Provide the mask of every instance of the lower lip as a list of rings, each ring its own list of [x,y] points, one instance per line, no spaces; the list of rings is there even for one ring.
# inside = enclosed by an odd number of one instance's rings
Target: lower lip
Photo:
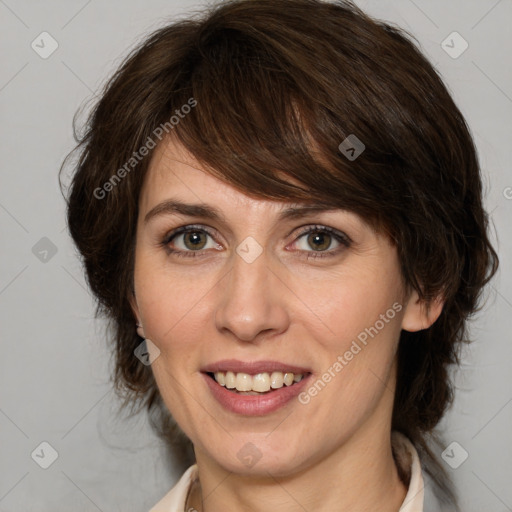
[[[231,412],[248,416],[259,416],[272,413],[285,405],[295,398],[303,389],[311,376],[311,374],[304,377],[301,381],[289,386],[284,385],[283,387],[267,393],[259,395],[243,395],[232,392],[220,385],[212,378],[208,374],[202,373],[215,399],[226,409]]]

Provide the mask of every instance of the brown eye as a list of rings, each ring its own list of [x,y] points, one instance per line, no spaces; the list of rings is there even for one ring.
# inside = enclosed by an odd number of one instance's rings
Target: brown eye
[[[307,240],[310,247],[316,250],[321,251],[328,249],[330,245],[332,240],[332,236],[330,234],[318,231],[319,232],[313,232],[308,235]]]
[[[309,259],[333,257],[337,256],[351,246],[352,240],[344,233],[327,226],[317,225],[307,227],[300,232],[293,244],[296,251],[300,253],[300,257],[305,257]]]
[[[186,225],[179,228],[170,233],[162,240],[161,245],[165,247],[167,251],[176,256],[188,256],[192,257],[206,255],[209,249],[215,249],[220,250],[221,246],[216,242],[213,234],[204,227]]]
[[[203,249],[207,242],[207,237],[206,233],[199,231],[191,231],[183,234],[183,241],[185,245],[188,249],[195,250],[199,250]]]

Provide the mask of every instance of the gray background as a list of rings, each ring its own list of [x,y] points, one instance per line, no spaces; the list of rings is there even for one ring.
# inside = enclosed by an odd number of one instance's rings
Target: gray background
[[[116,400],[109,381],[111,361],[102,321],[94,320],[94,303],[86,288],[76,253],[65,230],[64,205],[57,182],[57,172],[66,153],[73,148],[71,123],[74,112],[96,92],[134,44],[168,19],[205,3],[180,0],[120,1],[0,0],[0,33],[2,52],[0,75],[0,104],[2,119],[0,139],[2,184],[0,195],[1,256],[0,291],[2,354],[0,365],[0,511],[19,512],[42,511],[147,511],[173,484],[178,476],[161,443],[150,431],[143,415],[130,420],[115,416]],[[486,202],[496,227],[502,269],[490,288],[485,307],[472,324],[472,335],[476,340],[464,353],[462,367],[454,375],[457,386],[456,402],[439,427],[448,444],[455,441],[449,451],[453,468],[446,466],[456,481],[465,512],[502,512],[512,510],[512,443],[511,439],[512,399],[510,320],[512,313],[511,236],[512,192],[511,153],[512,81],[510,24],[512,20],[512,0],[398,1],[361,0],[357,3],[369,13],[395,23],[413,33],[444,78],[474,133],[484,174]],[[45,60],[30,45],[45,30],[58,42],[58,49]],[[448,55],[441,43],[455,30],[470,44],[467,50],[456,58]],[[42,469],[36,462],[50,461],[50,449],[38,447],[46,440],[59,455],[49,469]],[[461,40],[454,39],[452,52],[461,50]],[[465,451],[470,455],[461,465]]]

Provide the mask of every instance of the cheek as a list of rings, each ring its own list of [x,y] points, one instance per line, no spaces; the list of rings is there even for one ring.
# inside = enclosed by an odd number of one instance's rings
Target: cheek
[[[355,269],[349,274],[332,276],[326,279],[309,284],[304,280],[299,293],[308,298],[308,305],[313,313],[303,317],[311,338],[321,345],[323,349],[321,382],[328,382],[325,387],[330,389],[330,401],[339,404],[343,410],[353,410],[373,402],[382,392],[388,381],[392,365],[394,361],[401,328],[401,320],[403,313],[398,275],[390,269]],[[323,384],[319,383],[318,388],[322,389]]]
[[[306,414],[312,421],[322,425],[322,431],[327,439],[339,440],[350,433],[355,431],[378,409],[377,414],[387,415],[391,411],[394,394],[394,384],[393,373],[397,343],[400,332],[400,322],[396,316],[380,330],[373,325],[362,330],[354,324],[350,327],[351,333],[340,337],[327,348],[323,366],[323,371],[300,398],[307,409]],[[362,332],[363,336],[357,336]]]
[[[182,278],[172,275],[163,268],[153,265],[142,265],[142,259],[141,264],[135,275],[137,301],[143,322],[145,334],[160,350],[159,356],[152,364],[152,371],[165,404],[180,426],[188,426],[197,413],[195,401],[190,399],[190,392],[199,386],[197,370],[198,358],[204,336],[204,305],[202,301],[208,288],[199,287]]]
[[[311,331],[316,332],[322,343],[338,350],[344,350],[345,346],[358,337],[364,341],[365,335],[368,336],[368,328],[372,332],[384,330],[389,331],[391,326],[396,324],[396,319],[402,309],[400,289],[397,285],[398,277],[389,271],[368,267],[360,269],[354,268],[345,273],[331,273],[319,279],[300,279],[294,285],[294,291],[297,297],[304,297],[307,311],[300,322],[307,322]],[[393,327],[396,335],[398,326]]]
[[[204,312],[205,295],[211,287],[207,279],[192,280],[171,271],[160,263],[156,263],[149,258],[141,258],[137,263],[135,274],[135,288],[139,310],[143,323],[146,337],[152,340],[161,350],[170,351],[177,348],[178,342],[180,348],[184,349],[198,339],[204,327]]]

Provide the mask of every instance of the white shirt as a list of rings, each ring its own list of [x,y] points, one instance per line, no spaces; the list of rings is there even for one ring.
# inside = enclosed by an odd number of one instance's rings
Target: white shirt
[[[392,441],[397,463],[410,475],[408,492],[398,512],[447,512],[451,509],[444,508],[433,492],[433,483],[428,475],[423,472],[417,451],[409,439],[398,431],[392,431]],[[197,479],[198,473],[196,463],[188,468],[177,483],[149,512],[187,512],[185,509],[188,492],[193,482]]]

